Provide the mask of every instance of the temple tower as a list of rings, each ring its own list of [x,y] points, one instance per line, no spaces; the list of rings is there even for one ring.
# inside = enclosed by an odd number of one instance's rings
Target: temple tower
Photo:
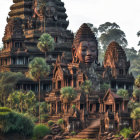
[[[44,57],[44,54],[38,50],[37,45],[39,37],[44,33],[49,33],[54,39],[56,43],[55,44],[55,50],[52,52],[47,54],[48,58],[47,57],[47,62],[50,64],[55,63],[57,56],[63,54],[61,53],[65,52],[67,56],[69,61],[71,60],[71,49],[73,38],[73,33],[67,29],[69,22],[65,19],[67,19],[66,9],[64,7],[64,3],[59,0],[13,0],[13,5],[10,7],[9,18],[7,18],[7,22],[8,22],[5,29],[5,33],[3,39],[4,48],[0,52],[0,71],[17,71],[26,72],[28,69],[28,63],[35,57]]]
[[[121,88],[126,89],[131,92],[132,92],[133,88],[134,78],[132,74],[133,73],[129,73],[130,63],[130,61],[127,61],[127,58],[125,52],[121,46],[117,43],[113,41],[113,42],[110,43],[106,51],[104,61],[104,69],[105,69],[103,74],[103,78],[107,80],[107,78],[110,84],[112,89],[117,90]]]

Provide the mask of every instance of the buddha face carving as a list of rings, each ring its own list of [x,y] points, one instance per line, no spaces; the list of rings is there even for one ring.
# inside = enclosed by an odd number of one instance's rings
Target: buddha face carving
[[[79,46],[76,47],[76,51],[77,53],[76,54],[80,62],[89,64],[90,63],[91,63],[96,59],[97,55],[97,46],[95,42],[93,41],[81,41],[79,45]]]

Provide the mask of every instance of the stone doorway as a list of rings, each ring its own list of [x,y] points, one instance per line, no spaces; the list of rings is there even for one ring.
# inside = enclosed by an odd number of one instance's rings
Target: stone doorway
[[[106,112],[109,111],[107,112],[112,112],[112,105],[106,105]]]

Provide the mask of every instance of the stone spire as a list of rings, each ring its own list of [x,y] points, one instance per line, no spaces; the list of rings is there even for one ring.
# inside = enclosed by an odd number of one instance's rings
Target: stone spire
[[[77,47],[75,46],[81,42],[82,41],[87,40],[90,41],[88,40],[92,41],[91,40],[96,42],[96,45],[98,45],[96,38],[94,34],[91,30],[89,26],[85,23],[84,24],[83,23],[77,32],[74,40],[74,46]]]

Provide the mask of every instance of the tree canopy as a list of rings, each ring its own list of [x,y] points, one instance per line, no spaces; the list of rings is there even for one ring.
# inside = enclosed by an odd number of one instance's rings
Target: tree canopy
[[[37,57],[33,59],[29,64],[29,70],[27,74],[27,78],[28,77],[35,81],[39,81],[39,79],[45,79],[48,75],[50,71],[50,66],[46,63],[45,59],[44,59],[40,57]]]
[[[123,97],[124,98],[128,98],[129,96],[129,94],[127,90],[123,89],[119,89],[117,92],[118,95]]]
[[[118,25],[115,23],[106,22],[106,23],[100,25],[98,29],[101,35],[100,34],[99,41],[103,47],[104,50],[106,50],[106,48],[109,44],[110,43],[113,41],[116,41],[118,43],[124,48],[126,47],[128,43],[126,39],[125,33],[120,29],[119,25]]]
[[[54,40],[51,36],[50,34],[46,33],[44,33],[44,35],[43,33],[39,39],[39,41],[37,45],[37,46],[40,50],[41,51],[45,53],[45,59],[46,57],[46,53],[51,51],[54,50],[54,44],[55,44]]]
[[[13,92],[13,91],[16,87],[17,82],[22,79],[24,79],[24,75],[22,73],[18,72],[17,73],[13,72],[1,72],[0,75],[0,97],[1,95],[0,102],[4,104],[5,104],[6,98],[7,96],[8,98],[9,94]]]
[[[90,94],[93,90],[93,86],[91,81],[89,80],[87,80],[82,83],[81,88],[82,92],[86,94]]]
[[[138,107],[134,109],[131,113],[131,118],[136,119],[140,119],[140,107]]]
[[[77,94],[75,90],[71,87],[69,86],[70,87],[65,87],[61,88],[60,92],[61,94],[61,98],[68,101],[69,102],[76,98]]]

